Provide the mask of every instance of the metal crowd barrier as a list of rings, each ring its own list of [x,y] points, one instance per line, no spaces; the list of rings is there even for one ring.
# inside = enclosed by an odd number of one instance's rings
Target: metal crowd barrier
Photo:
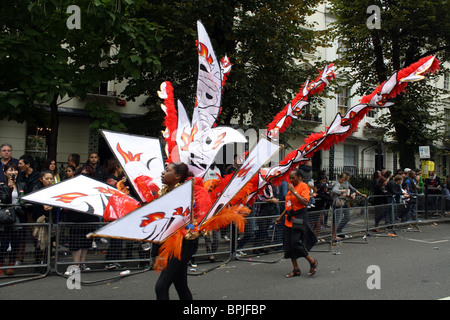
[[[66,276],[72,265],[80,265],[82,271],[91,272],[111,270],[120,271],[130,270],[134,273],[152,270],[151,265],[156,255],[154,245],[137,241],[98,238],[86,239],[85,235],[105,224],[101,222],[87,223],[76,223],[60,222],[56,224],[48,223],[29,223],[10,226],[0,226],[0,272],[0,287],[20,282],[42,278],[54,271],[59,275]],[[381,196],[359,197],[353,200],[346,198],[347,204],[342,208],[336,207],[336,201],[332,204],[329,210],[315,211],[313,207],[309,209],[309,222],[319,241],[311,250],[317,252],[328,252],[341,240],[351,243],[367,242],[368,235],[383,235],[383,228],[387,235],[395,234],[396,230],[405,227],[407,231],[419,231],[418,225],[421,219],[431,219],[440,216],[450,217],[446,212],[450,210],[450,200],[441,195],[418,196],[410,203],[396,202],[394,197],[379,205],[373,205],[373,201]],[[248,216],[244,233],[238,233],[235,227],[231,225],[221,230],[200,236],[198,248],[191,262],[189,275],[202,275],[229,262],[233,259],[252,262],[273,263],[282,260],[284,223],[274,224],[283,207],[283,202],[279,202],[279,208],[271,215],[261,217],[256,209]],[[77,262],[83,251],[83,262]],[[280,253],[277,255],[266,255],[267,253]],[[112,276],[118,277],[118,272]]]
[[[369,196],[367,208],[368,216],[368,233],[378,233],[382,232],[382,227],[389,231],[388,236],[395,235],[396,231],[399,227],[407,227],[406,231],[418,231],[419,215],[418,209],[419,205],[418,196],[414,196],[410,199],[406,201],[401,199],[399,200],[394,196]],[[385,203],[374,205],[370,205],[368,204],[377,200],[385,200]]]
[[[264,255],[270,252],[283,252],[284,218],[279,224],[275,224],[275,221],[280,215],[281,210],[284,205],[284,201],[279,201],[280,209],[275,211],[275,215],[261,216],[253,211],[247,218],[247,222],[245,232],[237,236],[234,240],[232,255],[238,260],[251,262],[274,263],[282,259],[282,255],[271,259],[265,258]],[[321,246],[314,246],[312,251],[319,252],[327,252],[331,250],[331,218],[332,210],[316,210],[313,208],[309,208],[308,215],[308,221],[313,231],[318,239],[318,244],[328,244],[328,248]],[[255,202],[255,205],[264,204],[261,202]]]
[[[12,225],[0,225],[0,280],[7,280],[4,282],[0,282],[0,287],[8,285],[42,278],[50,273],[50,268],[52,249],[52,225],[49,223],[21,223]]]
[[[100,222],[78,223],[61,222],[57,226],[57,235],[56,237],[57,249],[55,253],[55,270],[57,274],[64,274],[69,266],[81,264],[81,270],[88,268],[92,271],[117,270],[126,269],[141,269],[150,268],[149,262],[151,251],[151,244],[143,242],[116,239],[96,238],[86,238],[86,235],[98,229],[107,223]]]
[[[332,207],[333,208],[332,234],[332,240],[333,245],[340,241],[345,239],[352,240],[350,243],[359,243],[355,240],[361,237],[363,241],[362,243],[367,243],[367,232],[368,234],[367,221],[368,203],[366,198],[360,197],[353,199],[346,197],[339,197],[334,200]],[[364,206],[354,206],[351,202],[364,202]],[[344,205],[340,206],[338,204],[339,200],[343,201]]]

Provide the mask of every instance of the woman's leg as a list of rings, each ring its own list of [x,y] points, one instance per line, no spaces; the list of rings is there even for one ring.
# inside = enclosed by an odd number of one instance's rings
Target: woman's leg
[[[157,281],[155,288],[157,300],[169,300],[169,289],[173,282],[181,300],[192,300],[192,295],[187,284],[187,265],[198,245],[198,239],[194,240],[184,240],[181,255],[181,260],[174,258],[169,259],[166,269],[162,271]]]
[[[300,237],[299,234],[290,228],[285,228],[286,235],[285,239],[286,249],[285,257],[287,257],[286,254],[291,258],[291,260],[293,267],[293,271],[285,276],[288,278],[298,276],[300,276],[301,273],[297,260],[298,255],[296,251],[297,243]]]
[[[175,258],[171,258],[168,262],[166,268],[161,272],[159,277],[155,286],[155,293],[156,291],[157,300],[169,300],[169,289],[173,282],[177,272],[178,272],[178,266],[181,261]]]
[[[313,258],[309,253],[306,257],[305,257],[310,264],[309,276],[315,275],[318,264],[318,261]]]
[[[174,284],[176,290],[178,294],[180,300],[193,300],[192,294],[188,286],[187,279],[187,262],[182,262],[179,268],[179,272],[175,275]]]

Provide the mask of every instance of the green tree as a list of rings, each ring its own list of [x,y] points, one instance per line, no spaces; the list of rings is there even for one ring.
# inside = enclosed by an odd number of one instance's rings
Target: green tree
[[[175,96],[183,102],[185,107],[191,111],[194,106],[198,63],[195,42],[197,38],[196,20],[201,20],[209,34],[218,60],[227,54],[233,65],[222,98],[223,111],[220,119],[221,123],[228,125],[233,117],[238,117],[241,125],[249,111],[252,115],[251,124],[257,128],[263,128],[271,121],[273,116],[291,100],[301,84],[308,78],[315,78],[318,74],[315,66],[300,63],[307,61],[304,53],[313,53],[318,45],[324,45],[319,33],[312,30],[313,23],[307,23],[307,17],[313,13],[315,6],[321,1],[296,1],[292,0],[274,1],[212,0],[180,1],[169,0],[164,2],[158,1],[151,1],[140,11],[141,15],[166,27],[171,33],[170,37],[166,37],[164,43],[164,51],[161,57],[162,70],[158,75],[148,74],[149,113],[155,117],[161,115],[161,110],[154,103],[159,100],[155,94],[161,82],[167,80],[173,83]]]
[[[58,113],[58,101],[64,98],[83,97],[97,89],[102,81],[117,80],[129,80],[128,85],[123,93],[131,99],[139,94],[143,78],[149,73],[156,73],[160,69],[159,54],[164,33],[164,29],[158,25],[136,15],[137,10],[147,1],[137,0],[84,0],[74,1],[79,9],[78,13],[66,9],[75,3],[70,0],[5,0],[0,3],[0,19],[1,23],[0,44],[2,48],[0,52],[0,115],[19,122],[28,121],[40,123],[51,128],[48,138],[48,152],[51,157],[56,157],[59,120]],[[100,115],[100,126],[113,127],[120,130],[123,126],[105,105],[88,106],[91,116]],[[67,22],[78,18],[79,28]],[[50,114],[41,111],[45,106],[50,108]]]
[[[443,0],[430,1],[422,0],[370,1],[348,0],[336,0],[331,2],[332,7],[331,14],[335,16],[334,35],[345,50],[340,50],[343,57],[339,63],[348,67],[349,85],[358,84],[360,89],[356,92],[360,95],[369,93],[380,83],[387,79],[394,71],[403,68],[425,56],[436,53],[441,61],[448,61],[450,50],[450,2]],[[438,93],[428,80],[408,85],[406,93],[395,99],[395,105],[389,108],[390,113],[380,119],[387,129],[393,129],[392,137],[396,142],[394,148],[399,154],[401,167],[415,168],[415,155],[418,151],[418,145],[436,144],[441,138],[436,129],[436,123],[443,120],[436,110],[435,97]],[[375,11],[367,10],[370,5],[375,5],[380,14],[378,18],[379,28],[372,28]]]

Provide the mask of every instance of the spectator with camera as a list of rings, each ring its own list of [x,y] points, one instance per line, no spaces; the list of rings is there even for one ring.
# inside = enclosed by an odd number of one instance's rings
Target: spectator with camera
[[[11,161],[3,165],[3,172],[6,179],[5,183],[0,185],[0,201],[1,205],[0,210],[8,210],[12,211],[16,221],[10,225],[3,225],[0,232],[0,267],[4,264],[9,251],[9,259],[8,266],[15,266],[19,248],[20,240],[23,239],[22,232],[22,228],[16,225],[18,223],[23,223],[27,221],[23,210],[19,207],[21,193],[25,186],[24,182],[17,182],[17,177],[19,172],[19,168],[15,162]],[[14,268],[6,269],[6,275],[15,275]],[[4,274],[3,270],[0,269],[0,275]]]

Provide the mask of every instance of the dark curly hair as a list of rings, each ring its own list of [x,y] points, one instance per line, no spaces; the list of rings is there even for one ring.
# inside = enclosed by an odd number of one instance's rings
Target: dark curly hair
[[[175,173],[180,175],[181,176],[180,183],[184,183],[187,179],[189,177],[193,177],[193,173],[191,172],[186,164],[182,162],[175,162],[170,164],[174,166]]]

